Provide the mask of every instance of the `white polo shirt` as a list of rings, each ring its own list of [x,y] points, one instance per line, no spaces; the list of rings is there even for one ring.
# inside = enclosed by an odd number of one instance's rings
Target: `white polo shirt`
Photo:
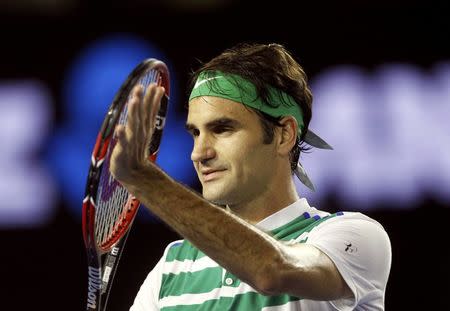
[[[267,296],[258,293],[251,287],[221,267],[187,241],[183,240],[173,242],[168,245],[162,258],[149,274],[140,289],[130,311],[171,310],[278,310],[324,311],[329,310],[384,310],[384,297],[391,264],[391,247],[388,235],[378,222],[360,213],[348,212],[335,213],[331,215],[308,205],[307,200],[303,198],[262,220],[256,226],[276,238],[291,243],[307,243],[315,246],[330,257],[353,293],[353,298],[333,301],[315,301],[287,295]]]

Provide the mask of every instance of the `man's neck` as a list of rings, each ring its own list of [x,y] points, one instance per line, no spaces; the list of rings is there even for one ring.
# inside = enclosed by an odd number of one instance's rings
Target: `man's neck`
[[[251,224],[255,224],[269,216],[288,206],[298,200],[299,196],[292,181],[281,191],[273,191],[262,194],[253,200],[242,204],[238,204],[227,206],[233,213]]]

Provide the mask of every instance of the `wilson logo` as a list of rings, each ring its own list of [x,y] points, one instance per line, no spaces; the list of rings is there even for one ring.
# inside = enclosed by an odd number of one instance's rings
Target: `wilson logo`
[[[99,291],[101,288],[101,281],[100,276],[101,272],[100,268],[96,268],[89,266],[88,269],[88,293],[87,304],[88,308],[96,309],[97,296]]]

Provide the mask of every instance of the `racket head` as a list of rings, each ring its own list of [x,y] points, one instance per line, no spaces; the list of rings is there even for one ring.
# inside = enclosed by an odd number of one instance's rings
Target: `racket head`
[[[155,59],[148,59],[137,66],[131,73],[119,90],[108,110],[95,144],[91,159],[85,196],[83,203],[83,229],[85,242],[94,241],[97,248],[102,252],[108,252],[115,243],[125,234],[132,222],[139,206],[139,201],[130,195],[122,185],[113,178],[109,170],[109,162],[112,151],[117,141],[114,135],[114,130],[117,124],[125,124],[127,116],[127,106],[131,91],[138,84],[142,84],[145,92],[149,83],[157,83],[165,87],[165,94],[161,102],[161,107],[158,113],[155,131],[149,144],[151,161],[155,161],[158,152],[167,111],[167,106],[170,89],[168,69],[164,63]]]
[[[108,286],[109,276],[103,275],[101,257],[104,254],[116,256],[119,249],[122,250],[123,244],[118,242],[127,234],[137,212],[140,202],[134,197],[116,180],[112,176],[109,170],[109,163],[112,151],[117,141],[114,132],[117,124],[126,124],[127,114],[127,107],[131,91],[136,85],[141,84],[145,93],[149,84],[156,83],[164,87],[165,91],[157,116],[155,130],[149,144],[149,155],[151,161],[155,161],[158,153],[166,118],[170,87],[168,67],[161,61],[154,59],[147,59],[140,63],[129,75],[116,94],[108,110],[97,137],[92,154],[83,202],[82,215],[82,224],[83,236],[87,252],[89,269],[88,297],[87,310],[100,310],[101,301],[100,297],[110,286]],[[105,263],[105,267],[114,274],[115,267]]]

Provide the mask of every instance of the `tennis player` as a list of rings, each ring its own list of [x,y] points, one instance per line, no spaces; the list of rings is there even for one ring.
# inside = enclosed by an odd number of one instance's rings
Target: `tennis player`
[[[388,235],[378,222],[360,213],[352,212],[327,213],[310,206],[305,198],[300,198],[294,185],[295,174],[311,189],[312,184],[299,162],[299,155],[307,145],[325,148],[330,147],[308,128],[311,117],[312,97],[303,69],[282,45],[244,44],[227,50],[204,65],[194,74],[186,127],[193,137],[192,161],[203,189],[200,195],[178,183],[148,160],[146,144],[156,121],[155,116],[164,89],[155,85],[150,86],[144,98],[142,89],[134,89],[127,125],[117,127],[119,139],[111,160],[111,171],[118,180],[153,212],[184,238],[168,245],[159,261],[143,283],[130,310],[134,311],[169,310],[384,310],[384,297],[391,264],[391,248]]]

